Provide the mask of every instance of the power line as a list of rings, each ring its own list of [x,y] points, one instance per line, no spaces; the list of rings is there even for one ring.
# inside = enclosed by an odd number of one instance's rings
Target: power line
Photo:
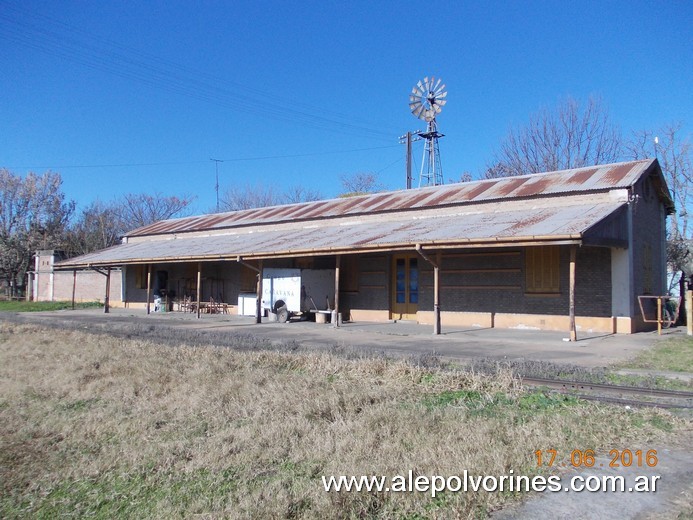
[[[161,166],[188,165],[195,165],[208,164],[207,161],[200,160],[198,161],[178,161],[131,163],[103,164],[69,165],[9,165],[4,167],[10,169],[77,169],[100,168],[115,168]],[[390,146],[373,147],[343,150],[338,150],[298,154],[288,154],[264,156],[227,158],[218,160],[221,162],[236,162],[296,158],[331,155],[388,149],[398,147],[398,145],[388,145]]]
[[[245,86],[215,77],[207,73],[183,67],[172,61],[106,40],[84,30],[37,12],[20,9],[16,6],[5,6],[0,18],[11,25],[0,30],[0,38],[81,64],[90,68],[113,74],[180,95],[193,98],[232,109],[307,126],[348,134],[370,135],[374,138],[390,139],[393,134],[371,126],[349,121],[347,116],[328,111],[321,107],[313,107],[253,89],[253,96],[242,93]],[[233,85],[237,90],[219,87],[218,82]],[[15,18],[9,16],[14,11]]]

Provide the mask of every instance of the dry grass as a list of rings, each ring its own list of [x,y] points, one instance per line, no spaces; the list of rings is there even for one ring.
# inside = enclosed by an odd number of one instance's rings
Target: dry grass
[[[479,518],[511,497],[503,493],[447,493],[433,499],[426,493],[392,494],[325,493],[321,483],[321,475],[405,475],[410,468],[420,475],[460,475],[465,468],[474,474],[535,473],[533,450],[553,448],[567,454],[576,449],[632,446],[661,438],[681,426],[681,420],[660,411],[635,412],[522,392],[507,373],[488,375],[445,371],[384,359],[345,359],[333,354],[260,350],[241,351],[211,346],[158,346],[149,341],[78,332],[42,329],[34,326],[2,324],[0,332],[0,517],[113,516],[146,518],[202,515],[208,517],[257,518]]]
[[[622,367],[676,372],[693,372],[693,337],[685,336],[671,338],[658,342],[651,348],[638,354],[635,358],[625,363],[621,364]]]

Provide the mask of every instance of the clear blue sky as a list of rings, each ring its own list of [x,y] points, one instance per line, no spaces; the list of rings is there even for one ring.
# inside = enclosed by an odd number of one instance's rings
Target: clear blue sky
[[[50,169],[63,175],[65,193],[82,207],[97,198],[107,200],[129,191],[196,195],[195,212],[208,212],[214,205],[214,164],[209,158],[224,159],[219,165],[221,190],[232,184],[273,183],[280,191],[291,185],[311,186],[330,198],[340,192],[340,175],[375,171],[388,189],[404,188],[404,150],[397,138],[408,130],[424,129],[408,110],[408,94],[414,84],[427,75],[441,77],[448,86],[448,102],[438,120],[443,137],[440,144],[445,179],[458,178],[463,171],[481,172],[510,126],[524,123],[532,113],[569,95],[582,99],[599,94],[624,132],[656,128],[669,122],[683,121],[688,132],[693,124],[693,1],[421,2],[385,1],[62,1],[0,0],[0,166],[19,174]],[[415,147],[415,162],[419,166],[421,149]]]

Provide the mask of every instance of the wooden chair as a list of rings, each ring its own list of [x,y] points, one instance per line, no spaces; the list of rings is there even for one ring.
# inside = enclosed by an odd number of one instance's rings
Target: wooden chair
[[[191,298],[185,295],[183,299],[179,301],[179,311],[184,312],[190,312],[191,306]]]

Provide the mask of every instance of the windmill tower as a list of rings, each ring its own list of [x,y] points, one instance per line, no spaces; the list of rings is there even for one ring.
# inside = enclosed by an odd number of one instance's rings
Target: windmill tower
[[[439,133],[437,129],[436,117],[446,103],[447,92],[444,85],[440,79],[437,80],[433,77],[426,77],[423,81],[419,81],[413,89],[409,97],[409,106],[412,114],[418,118],[427,122],[427,128],[425,132],[417,132],[418,136],[425,140],[424,152],[421,167],[419,183],[419,187],[443,184],[443,176],[438,141],[444,134]]]

